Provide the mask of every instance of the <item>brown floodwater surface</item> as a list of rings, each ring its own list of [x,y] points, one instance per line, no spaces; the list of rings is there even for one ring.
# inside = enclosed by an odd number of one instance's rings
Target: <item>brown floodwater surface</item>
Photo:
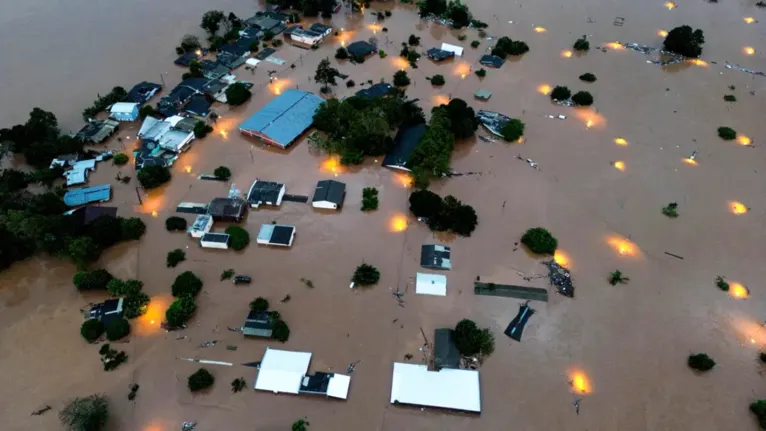
[[[133,162],[121,168],[101,163],[88,184],[112,183],[120,216],[140,216],[149,226],[143,239],[108,249],[97,264],[121,278],[139,278],[153,300],[146,315],[134,321],[130,342],[112,344],[129,355],[129,362],[112,372],[102,372],[97,346],[85,344],[79,334],[83,308],[104,296],[78,294],[72,285],[73,266],[63,261],[37,256],[0,273],[0,396],[3,430],[61,430],[56,414],[70,397],[102,392],[110,396],[112,430],[177,431],[182,421],[198,421],[197,430],[278,431],[306,415],[313,431],[490,430],[756,430],[747,404],[766,395],[757,353],[766,347],[763,246],[766,197],[763,193],[764,78],[722,67],[727,62],[765,72],[763,14],[752,2],[689,2],[523,1],[473,0],[469,5],[475,16],[489,23],[488,36],[526,40],[531,51],[478,79],[479,59],[491,46],[471,29],[453,30],[420,20],[413,6],[376,2],[362,15],[348,15],[347,5],[331,22],[344,32],[328,38],[317,52],[284,45],[276,53],[286,64],[234,71],[239,78],[254,83],[252,100],[240,107],[214,106],[221,116],[211,136],[194,142],[173,166],[171,183],[137,197]],[[411,178],[382,168],[378,157],[350,169],[308,147],[305,136],[288,151],[267,150],[240,135],[237,125],[286,89],[319,90],[313,79],[315,67],[325,57],[357,83],[350,89],[341,81],[332,91],[341,98],[404,68],[412,80],[406,92],[427,111],[454,98],[525,121],[524,143],[484,142],[475,138],[456,144],[451,166],[457,171],[478,173],[434,181],[431,190],[452,195],[475,208],[480,223],[470,238],[432,233],[408,212]],[[83,1],[26,0],[0,2],[0,126],[22,123],[35,105],[56,113],[64,132],[81,127],[81,110],[115,86],[162,80],[172,89],[184,71],[173,64],[175,46],[186,32],[204,37],[198,23],[204,11],[215,8],[247,17],[263,6],[251,0]],[[289,193],[312,196],[317,180],[334,178],[347,184],[346,199],[341,212],[316,211],[304,204],[285,202],[281,208],[253,210],[241,224],[254,237],[262,223],[295,224],[298,232],[291,250],[260,247],[253,242],[242,252],[202,249],[185,234],[166,232],[164,222],[179,202],[207,202],[234,187],[245,191],[256,178],[284,182]],[[455,325],[462,318],[472,319],[495,334],[496,350],[481,366],[482,412],[479,416],[389,405],[392,361],[423,361],[421,328],[430,341],[435,328]],[[548,303],[531,302],[535,312],[520,344],[502,334],[521,300],[473,295],[473,280],[547,287],[542,259],[514,248],[525,229],[546,226],[560,241],[556,260],[571,269],[576,291],[574,300],[553,294]],[[266,346],[312,352],[311,371],[342,371],[357,360],[347,401],[252,391],[256,370],[239,364],[260,360]],[[704,30],[706,42],[701,60],[664,68],[646,63],[650,58],[623,47],[629,41],[661,47],[662,33],[685,23]],[[159,328],[176,274],[191,269],[206,283],[188,330],[169,333]],[[449,243],[453,254],[446,298],[413,294],[422,243]],[[241,326],[251,299],[265,296],[292,328],[288,343],[246,339],[226,328]],[[414,69],[396,56],[411,33],[421,37],[421,51],[445,42],[466,47],[463,57],[437,65],[423,57]],[[388,55],[356,65],[333,59],[336,48],[373,37]],[[232,367],[208,365],[217,382],[210,391],[191,396],[185,380],[199,365],[177,358],[196,358],[235,363]],[[551,104],[548,94],[556,84],[591,92],[596,100],[591,108],[570,108]],[[382,278],[374,288],[348,289],[354,269],[364,261],[378,267]],[[134,146],[138,124],[128,124],[102,147],[127,151]],[[688,354],[706,351],[719,365],[701,376],[687,369]],[[364,187],[377,187],[381,206],[374,212],[360,211]],[[233,171],[229,184],[196,179],[224,165]],[[219,277],[226,268],[253,277],[252,285],[237,286]],[[165,254],[176,247],[186,251],[186,261],[175,268],[165,268]],[[589,53],[571,53],[573,41],[585,33],[592,44]],[[740,133],[739,141],[722,141],[715,131],[724,125]],[[233,395],[229,383],[240,376],[248,381],[248,390]],[[610,287],[607,276],[619,269],[630,282]],[[716,275],[732,281],[728,294],[715,287]],[[662,207],[676,201],[678,218],[664,217]],[[130,383],[141,385],[135,402],[127,401]],[[443,74],[446,84],[435,88],[426,77]],[[494,93],[488,101],[473,100],[478,89]],[[379,23],[372,13],[390,9],[393,15]],[[598,78],[593,84],[580,81],[577,76],[590,72]],[[38,417],[29,414],[47,404],[54,410]],[[134,178],[128,185],[115,181],[117,172]],[[267,70],[277,70],[278,80],[270,84]],[[404,308],[391,294],[404,291]],[[724,94],[735,94],[737,103],[723,102]],[[218,339],[214,348],[197,346]],[[572,402],[581,398],[579,416]]]

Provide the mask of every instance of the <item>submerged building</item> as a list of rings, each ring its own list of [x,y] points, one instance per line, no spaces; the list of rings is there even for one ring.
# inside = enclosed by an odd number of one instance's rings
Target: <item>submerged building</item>
[[[258,371],[254,386],[255,390],[269,391],[274,393],[309,394],[325,395],[332,398],[347,399],[350,382],[350,376],[337,373],[316,372],[313,376],[307,374],[312,354],[308,352],[300,352],[272,349],[267,347]]]
[[[429,371],[426,365],[394,362],[390,402],[394,404],[404,404],[481,413],[481,401],[479,372],[475,370],[443,368],[439,371]]]
[[[284,149],[288,147],[305,131],[312,125],[314,113],[323,101],[319,96],[309,92],[297,90],[287,90],[281,95],[272,100],[267,105],[241,124],[239,128],[242,134],[255,138],[264,143]]]

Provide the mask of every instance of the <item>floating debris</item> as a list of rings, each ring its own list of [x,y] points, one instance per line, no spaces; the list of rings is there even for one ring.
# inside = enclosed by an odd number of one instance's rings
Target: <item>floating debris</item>
[[[554,260],[542,262],[549,270],[549,281],[552,286],[556,287],[558,293],[567,297],[572,298],[574,297],[574,288],[569,270],[560,265]]]
[[[193,431],[197,424],[196,420],[195,422],[183,422],[182,425],[181,431]]]
[[[43,414],[52,409],[52,407],[48,405],[44,406],[44,407],[34,411],[30,414],[33,416],[38,416]]]
[[[503,137],[500,132],[502,128],[511,118],[505,115],[492,111],[488,111],[480,110],[476,115],[476,117],[489,131],[497,136]]]
[[[546,117],[550,119],[554,119],[565,120],[567,117],[568,116],[560,114],[553,116],[555,115],[547,114]]]
[[[347,368],[347,373],[350,374],[354,371],[357,364],[361,362],[361,360],[357,360],[349,364],[349,365]]]
[[[531,167],[539,171],[540,169],[538,164],[531,159],[523,159],[521,155],[517,155],[516,158],[516,159],[524,161]]]
[[[206,348],[213,347],[217,344],[218,340],[213,340],[211,341],[207,341],[202,343],[197,347],[202,348]]]

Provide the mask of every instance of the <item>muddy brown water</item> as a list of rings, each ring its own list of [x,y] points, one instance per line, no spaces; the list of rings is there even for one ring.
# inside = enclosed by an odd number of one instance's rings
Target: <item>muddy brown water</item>
[[[149,225],[144,239],[112,248],[98,262],[118,277],[138,277],[154,300],[148,314],[136,322],[129,343],[116,345],[130,355],[129,362],[111,373],[101,372],[96,346],[86,345],[78,334],[82,307],[102,297],[79,295],[70,284],[74,269],[69,263],[40,257],[15,265],[0,275],[0,357],[3,430],[60,429],[55,415],[69,397],[104,391],[112,400],[111,430],[179,430],[181,420],[199,421],[198,430],[284,430],[299,417],[308,416],[312,430],[756,430],[746,404],[766,394],[756,355],[766,342],[763,257],[764,169],[763,78],[722,68],[724,60],[765,71],[762,23],[745,24],[743,17],[766,18],[751,2],[720,3],[682,2],[671,11],[660,2],[551,1],[502,3],[481,0],[470,3],[473,13],[489,23],[488,35],[525,39],[532,51],[479,80],[473,73],[490,40],[471,50],[474,30],[454,31],[419,20],[410,6],[379,3],[371,9],[393,9],[393,16],[380,23],[372,16],[334,16],[334,25],[347,30],[341,38],[331,38],[316,52],[283,45],[276,54],[284,60],[277,86],[270,88],[265,68],[236,74],[256,84],[252,102],[231,110],[219,107],[223,116],[214,133],[179,158],[169,185],[144,195],[139,206],[134,183],[122,185],[114,181],[118,168],[101,164],[89,184],[112,183],[120,216],[140,215]],[[338,67],[358,83],[388,78],[404,64],[395,56],[410,33],[419,35],[424,49],[445,42],[466,46],[464,57],[441,65],[422,59],[407,91],[426,110],[455,96],[468,100],[474,108],[500,111],[527,123],[524,144],[460,142],[451,160],[456,171],[482,173],[434,182],[432,190],[457,197],[477,208],[480,224],[471,238],[437,237],[407,214],[407,191],[397,176],[371,159],[358,169],[335,172],[348,186],[345,205],[339,214],[320,213],[303,204],[285,202],[279,210],[252,210],[242,225],[255,237],[261,224],[276,221],[297,226],[296,242],[289,251],[251,245],[243,252],[202,250],[185,235],[166,233],[163,223],[180,201],[204,202],[227,192],[229,185],[195,179],[223,164],[233,171],[232,183],[245,191],[255,178],[285,182],[289,193],[310,195],[316,182],[336,175],[303,141],[287,152],[267,151],[238,135],[237,125],[285,88],[319,89],[310,79],[318,62],[344,43],[375,37],[390,56]],[[246,17],[257,9],[255,2],[242,0],[94,2],[33,0],[0,4],[0,90],[0,125],[20,123],[34,105],[53,111],[66,131],[80,127],[80,110],[115,85],[128,87],[142,79],[177,84],[183,71],[172,64],[174,46],[184,33],[202,34],[197,24],[204,11],[214,7]],[[481,367],[483,413],[479,416],[389,405],[392,363],[409,354],[422,361],[420,327],[430,336],[437,327],[452,326],[463,317],[493,329],[496,351]],[[253,392],[231,394],[228,382],[242,376],[252,385],[256,374],[253,368],[209,366],[218,381],[209,393],[189,395],[185,380],[197,365],[176,358],[191,357],[240,363],[260,360],[266,346],[313,352],[311,371],[344,371],[350,362],[358,361],[347,401]],[[554,232],[569,262],[577,290],[573,300],[554,295],[548,304],[538,303],[520,344],[501,334],[518,309],[517,300],[474,296],[471,285],[477,275],[489,282],[524,284],[523,276],[544,273],[538,259],[512,247],[524,229],[542,225]],[[687,23],[705,30],[707,67],[684,65],[663,70],[636,52],[611,49],[566,58],[561,55],[581,34],[588,34],[593,47],[616,40],[660,46],[658,31]],[[187,269],[199,274],[205,282],[197,315],[183,333],[159,331],[173,278]],[[415,296],[413,283],[422,242],[445,241],[454,248],[447,297]],[[292,327],[287,344],[245,339],[225,328],[241,325],[250,300],[265,296]],[[594,93],[594,110],[553,106],[537,87],[559,84]],[[377,266],[383,275],[377,287],[356,291],[347,289],[352,270],[363,261]],[[709,374],[695,375],[684,365],[687,354],[704,350],[720,364]],[[751,297],[742,301],[717,290],[712,282],[717,274],[749,286]],[[370,185],[380,189],[380,209],[371,213],[360,212],[361,189]],[[727,124],[753,140],[750,147],[717,139],[714,129]],[[138,124],[129,125],[105,145],[113,150],[133,147]],[[254,277],[251,286],[236,287],[218,277],[227,267]],[[187,260],[174,269],[164,268],[165,253],[174,248],[186,250]],[[631,281],[612,288],[605,277],[619,268]],[[680,218],[664,218],[660,208],[678,201]],[[434,89],[425,78],[439,72],[447,78],[444,87]],[[731,200],[751,207],[746,215],[731,214]],[[478,88],[494,92],[487,103],[472,100]],[[393,232],[392,219],[407,216],[407,230]],[[592,72],[599,78],[593,85],[578,81],[577,75]],[[141,386],[135,403],[127,401],[130,382]],[[391,292],[405,290],[406,307],[399,307]],[[39,417],[29,414],[47,403],[55,410]],[[587,385],[588,394],[575,394],[569,382]],[[533,170],[515,156],[533,159],[542,170]],[[698,149],[697,166],[681,161]],[[335,90],[338,97],[353,93],[341,83]],[[739,101],[727,105],[721,98],[731,92]],[[214,348],[198,349],[207,340],[220,340]],[[756,47],[756,56],[744,56],[743,46]],[[548,114],[567,114],[566,121],[547,119]],[[581,396],[581,412],[577,416],[572,403]],[[545,279],[534,279],[529,285],[546,287]],[[613,26],[615,17],[625,17],[624,26]],[[315,288],[307,288],[299,279],[312,279]],[[623,161],[624,172],[613,168],[613,161]],[[132,167],[118,169],[135,178]]]

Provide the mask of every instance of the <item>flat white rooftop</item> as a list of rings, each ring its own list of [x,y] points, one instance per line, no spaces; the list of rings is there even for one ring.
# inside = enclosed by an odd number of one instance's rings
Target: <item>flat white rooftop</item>
[[[393,367],[393,374],[390,403],[395,403],[442,408],[481,413],[481,402],[479,372],[474,370],[450,369],[445,368],[439,371],[429,371],[426,365],[402,363],[394,362]]]
[[[416,273],[416,293],[421,294],[441,296],[446,296],[446,288],[447,280],[446,276],[437,274],[421,273]]]
[[[267,347],[266,351],[262,360],[254,386],[256,390],[271,391],[275,393],[285,392],[286,393],[298,394],[304,376],[308,370],[312,354],[307,352],[297,352],[272,349]]]

